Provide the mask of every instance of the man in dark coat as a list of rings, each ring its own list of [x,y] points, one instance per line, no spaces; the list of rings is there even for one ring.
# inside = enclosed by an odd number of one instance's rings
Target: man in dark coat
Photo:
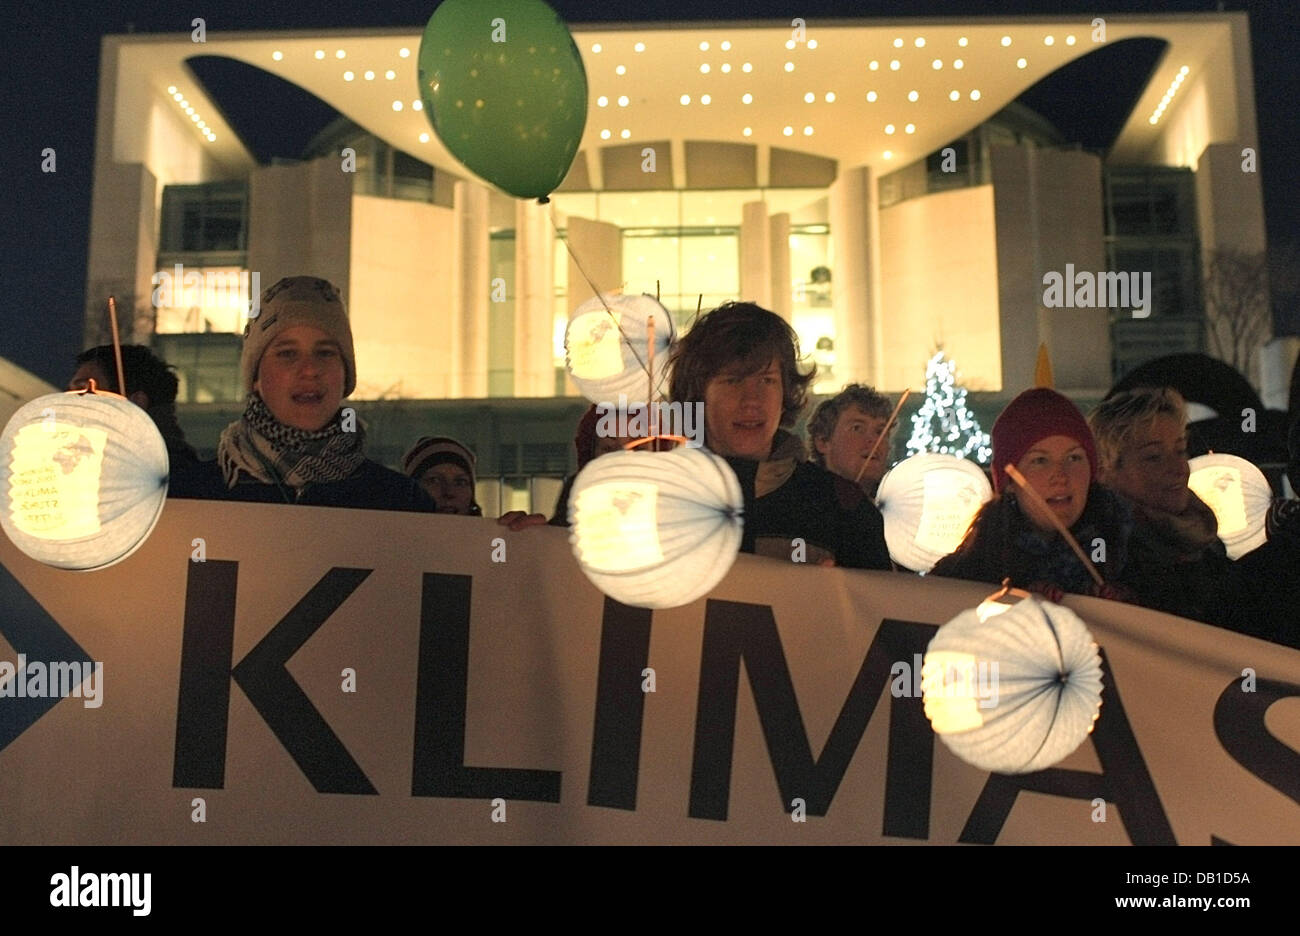
[[[798,372],[798,337],[782,318],[752,303],[727,303],[702,316],[672,352],[671,399],[684,405],[703,404],[706,447],[725,458],[738,476],[744,497],[744,527],[741,551],[796,561],[885,570],[891,569],[880,513],[860,489],[807,461],[802,441],[782,428],[792,426],[806,403],[807,388],[813,375]]]
[[[146,411],[153,420],[164,440],[172,471],[176,472],[199,462],[197,453],[186,440],[177,418],[176,405],[179,383],[173,367],[143,345],[125,345],[121,347],[122,367],[127,391],[125,396]],[[69,382],[68,390],[84,390],[92,379],[98,389],[123,394],[117,379],[116,355],[112,344],[85,349],[77,358],[78,367]]]

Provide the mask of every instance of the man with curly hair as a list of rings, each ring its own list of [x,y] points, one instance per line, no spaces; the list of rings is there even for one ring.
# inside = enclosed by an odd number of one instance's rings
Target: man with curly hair
[[[832,472],[861,486],[868,496],[873,497],[887,468],[895,426],[891,428],[889,438],[881,438],[894,408],[888,397],[869,386],[855,383],[846,386],[840,393],[820,404],[809,421],[808,432],[814,450],[812,456],[814,462]]]

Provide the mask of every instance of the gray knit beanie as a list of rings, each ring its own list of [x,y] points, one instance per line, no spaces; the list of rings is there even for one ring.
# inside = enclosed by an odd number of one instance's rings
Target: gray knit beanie
[[[275,337],[285,329],[297,325],[308,325],[318,328],[338,343],[345,366],[344,398],[352,393],[356,385],[356,368],[353,341],[345,305],[337,289],[326,280],[308,276],[284,277],[262,293],[258,314],[248,322],[245,330],[241,359],[241,369],[245,394],[251,392],[262,356]]]

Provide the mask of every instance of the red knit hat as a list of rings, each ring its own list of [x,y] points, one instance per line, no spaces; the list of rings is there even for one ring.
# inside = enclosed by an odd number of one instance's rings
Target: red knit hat
[[[1097,475],[1097,458],[1094,438],[1081,412],[1070,400],[1051,389],[1038,388],[1021,392],[999,415],[992,428],[993,465],[992,470],[995,490],[1001,492],[1005,480],[1004,467],[1008,464],[1015,465],[1039,440],[1058,435],[1076,440],[1085,450],[1093,480]]]

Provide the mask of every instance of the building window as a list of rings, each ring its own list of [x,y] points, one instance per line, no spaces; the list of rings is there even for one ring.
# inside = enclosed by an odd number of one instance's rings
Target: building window
[[[1112,372],[1116,380],[1146,361],[1169,354],[1202,351],[1204,342],[1204,313],[1195,204],[1194,176],[1190,170],[1170,167],[1117,167],[1106,169],[1104,180],[1106,249],[1108,270],[1151,275],[1150,316],[1137,320],[1124,311],[1112,322]]]
[[[243,265],[247,244],[248,197],[246,183],[240,181],[168,186],[163,191],[160,237],[160,259],[176,255],[208,255],[209,262]]]

